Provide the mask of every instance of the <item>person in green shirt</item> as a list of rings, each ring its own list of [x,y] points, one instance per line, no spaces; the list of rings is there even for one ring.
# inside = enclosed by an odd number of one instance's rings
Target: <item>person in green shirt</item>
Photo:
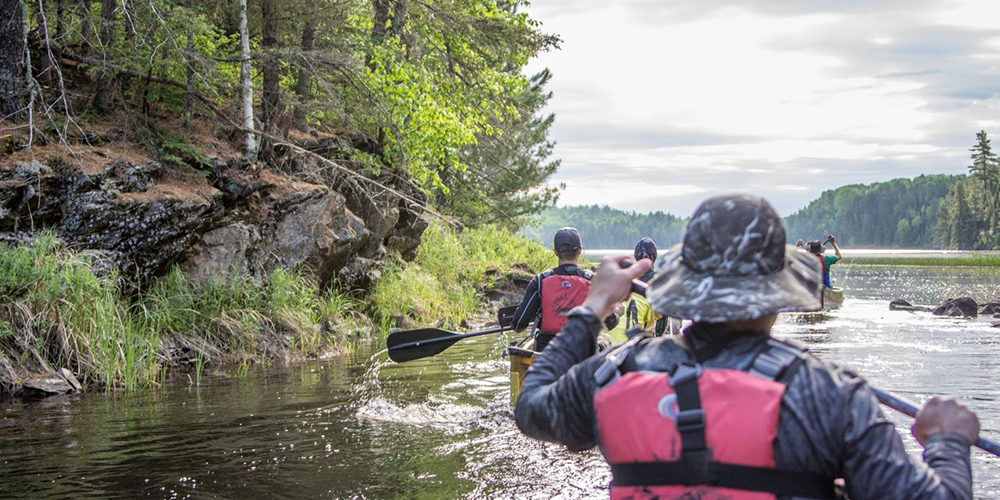
[[[821,260],[823,271],[823,280],[825,287],[832,288],[832,284],[829,273],[830,267],[842,259],[841,251],[836,242],[834,235],[830,234],[827,240],[835,251],[835,255],[825,255],[825,246],[818,240],[813,240],[803,245],[801,238],[796,245],[800,247],[804,246],[806,250],[816,255]]]

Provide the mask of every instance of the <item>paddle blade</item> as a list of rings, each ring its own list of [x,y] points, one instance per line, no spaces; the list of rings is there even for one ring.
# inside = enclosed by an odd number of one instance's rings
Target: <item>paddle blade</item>
[[[396,363],[432,356],[443,351],[462,338],[462,337],[448,331],[434,328],[403,331],[391,333],[387,338],[386,343],[390,359]]]
[[[515,319],[514,316],[518,306],[509,306],[498,309],[497,314],[497,320],[500,327],[507,327],[513,325]]]

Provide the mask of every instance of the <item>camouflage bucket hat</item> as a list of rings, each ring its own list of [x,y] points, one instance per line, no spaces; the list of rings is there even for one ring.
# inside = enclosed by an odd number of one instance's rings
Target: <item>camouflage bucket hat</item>
[[[751,319],[780,312],[817,310],[821,308],[822,281],[820,264],[815,256],[786,243],[786,238],[781,219],[767,201],[757,196],[741,195],[727,195],[708,199],[699,206],[688,223],[683,242],[671,248],[657,261],[655,275],[648,285],[647,298],[655,311],[666,316],[688,319],[697,322],[722,322]]]

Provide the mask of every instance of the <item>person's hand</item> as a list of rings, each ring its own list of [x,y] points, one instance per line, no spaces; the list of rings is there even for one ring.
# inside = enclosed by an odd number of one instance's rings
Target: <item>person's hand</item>
[[[621,262],[633,259],[627,256],[612,257],[608,256],[603,258],[591,282],[589,293],[582,305],[594,312],[599,318],[604,319],[614,311],[616,305],[625,300],[631,292],[632,280],[641,276],[651,268],[653,262],[648,259],[642,259],[625,269],[621,269]]]
[[[617,303],[614,308],[614,313],[618,315],[618,316],[622,316],[624,314],[625,308],[624,304],[621,302]]]
[[[980,424],[977,416],[965,405],[950,397],[941,397],[935,396],[930,399],[917,414],[916,419],[911,429],[911,433],[922,446],[928,437],[934,434],[943,432],[956,433],[968,439],[970,444],[974,444],[978,439]]]
[[[828,239],[831,244],[835,243],[835,237],[831,234],[829,234],[828,237]]]

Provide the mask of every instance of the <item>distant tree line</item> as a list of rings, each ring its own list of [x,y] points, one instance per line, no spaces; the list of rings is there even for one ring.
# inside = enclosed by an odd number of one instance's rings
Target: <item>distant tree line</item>
[[[824,240],[828,234],[834,234],[841,247],[926,248],[940,248],[937,236],[939,211],[950,190],[962,177],[938,174],[908,179],[899,179],[867,185],[850,185],[826,191],[804,208],[786,218],[787,237],[792,243],[800,238],[806,240],[817,239]]]
[[[524,235],[539,241],[547,248],[551,247],[554,234],[557,229],[567,226],[576,227],[580,232],[584,248],[595,249],[633,249],[640,238],[651,237],[662,250],[681,241],[688,220],[660,211],[644,214],[617,209],[606,206],[591,205],[587,206],[555,207],[541,213],[536,224],[522,229]]]
[[[920,248],[978,248],[962,241],[951,244],[953,234],[962,234],[972,242],[977,232],[977,224],[987,225],[972,215],[985,203],[983,196],[984,184],[974,177],[942,175],[923,175],[913,179],[899,179],[867,185],[850,185],[823,192],[820,197],[801,210],[785,218],[787,241],[822,239],[832,232],[843,247]],[[556,230],[567,225],[580,230],[585,248],[598,249],[632,249],[640,237],[652,237],[661,250],[681,241],[688,219],[661,212],[643,214],[602,206],[587,206],[555,207],[541,213],[536,224],[522,229],[523,235],[537,240],[548,247]]]

